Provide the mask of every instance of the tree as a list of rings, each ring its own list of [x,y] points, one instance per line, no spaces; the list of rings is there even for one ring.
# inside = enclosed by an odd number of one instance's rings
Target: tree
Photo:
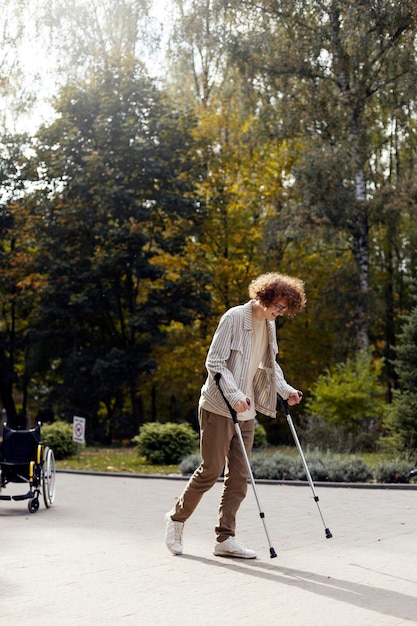
[[[294,165],[293,205],[304,222],[328,225],[334,231],[345,231],[356,264],[357,286],[354,317],[357,346],[363,348],[369,346],[370,230],[381,218],[373,212],[372,197],[381,186],[384,175],[381,167],[376,173],[372,166],[382,144],[387,146],[399,101],[404,106],[414,106],[416,77],[415,42],[415,1],[383,3],[343,0],[296,2],[292,0],[265,1],[260,3],[245,2],[247,26],[235,38],[231,52],[244,73],[258,90],[269,124],[280,137],[307,137],[308,148],[299,162]],[[241,3],[234,9],[240,11]]]
[[[135,57],[138,62],[143,57],[146,46],[151,44],[155,34],[148,31],[149,22],[148,17],[150,0],[46,0],[39,0],[39,12],[42,17],[43,29],[42,33],[56,62],[54,73],[61,86],[69,83],[76,84],[83,81],[85,76],[110,69],[116,57],[119,61],[127,57]]]
[[[202,3],[198,0],[173,0],[174,12],[174,19],[168,47],[169,67],[168,83],[173,85],[176,99],[181,100],[184,106],[194,109],[200,107],[205,108],[209,106],[213,99],[233,89],[235,76],[227,54],[227,43],[230,37],[232,25],[230,13],[222,0],[206,0]]]
[[[15,131],[15,124],[19,116],[33,101],[33,94],[29,93],[27,89],[23,88],[23,78],[24,70],[19,52],[25,35],[25,25],[28,8],[28,0],[3,0],[2,7],[2,21],[0,53],[0,100],[1,104],[0,127],[2,132],[7,129]]]
[[[40,130],[37,139],[36,170],[42,172],[43,190],[28,199],[39,248],[35,260],[38,276],[45,275],[32,332],[33,349],[32,372],[46,373],[54,391],[49,393],[49,401],[56,400],[67,416],[76,409],[93,418],[102,402],[107,411],[105,426],[108,433],[110,420],[125,414],[127,397],[135,432],[142,418],[140,379],[154,371],[156,364],[152,357],[153,346],[163,340],[163,327],[172,319],[187,321],[201,304],[193,295],[194,281],[165,270],[165,255],[178,255],[193,231],[196,214],[193,199],[187,199],[190,184],[188,150],[192,140],[189,131],[192,121],[173,113],[162,95],[134,62],[128,59],[120,66],[116,58],[115,65],[76,89],[70,87],[64,91],[58,104],[59,118],[51,125]]]
[[[25,374],[26,344],[26,335],[31,313],[34,308],[37,296],[35,291],[26,288],[26,270],[33,251],[33,237],[25,222],[24,198],[27,188],[27,182],[23,164],[25,159],[24,154],[30,142],[25,135],[5,136],[0,144],[0,170],[1,190],[0,213],[0,262],[2,270],[0,277],[0,398],[8,416],[8,422],[11,427],[25,426],[27,402],[27,390]],[[18,415],[14,394],[17,388],[20,389],[20,410]]]
[[[402,449],[415,450],[417,442],[417,426],[416,422],[417,408],[417,306],[414,306],[408,315],[402,316],[402,328],[398,338],[398,343],[396,347],[396,356],[394,362],[395,369],[398,376],[399,388],[394,391],[394,401],[387,422],[388,431],[399,439],[399,445]]]
[[[193,267],[204,267],[207,277],[203,290],[210,297],[211,313],[185,329],[174,324],[169,331],[169,342],[178,358],[174,361],[161,359],[162,365],[155,377],[163,378],[164,389],[175,387],[177,378],[183,372],[195,372],[196,366],[190,355],[201,354],[202,363],[212,333],[225,309],[246,299],[248,282],[263,271],[280,269],[304,276],[317,275],[318,252],[309,254],[306,261],[305,242],[299,242],[299,219],[288,213],[288,194],[294,167],[308,145],[302,140],[280,141],[269,120],[262,98],[245,75],[238,72],[228,51],[240,18],[238,10],[234,14],[221,2],[211,1],[204,3],[178,2],[178,20],[174,27],[170,53],[174,68],[169,78],[171,91],[177,102],[195,113],[198,123],[194,132],[197,142],[197,157],[202,166],[196,189],[202,220],[197,236],[188,242],[186,254]],[[279,330],[281,351],[288,375],[307,385],[320,370],[317,345],[321,345],[327,356],[333,347],[333,357],[345,358],[342,333],[329,327],[340,317],[340,301],[334,306],[335,316],[328,315],[330,302],[335,300],[329,286],[342,284],[347,286],[352,266],[348,262],[342,280],[339,270],[336,277],[327,275],[326,270],[332,271],[328,260],[335,257],[336,266],[341,253],[330,251],[319,267],[327,277],[322,279],[326,321],[316,321],[313,314],[309,320],[296,320]],[[195,404],[205,371],[200,366],[193,386],[188,383],[192,376],[184,376]],[[314,350],[308,349],[308,343],[291,341],[291,337],[304,336],[307,326]],[[291,351],[284,348],[289,344],[299,346],[297,354],[286,357]],[[325,237],[320,237],[318,247],[325,242]],[[190,403],[189,399],[183,399],[182,405]]]

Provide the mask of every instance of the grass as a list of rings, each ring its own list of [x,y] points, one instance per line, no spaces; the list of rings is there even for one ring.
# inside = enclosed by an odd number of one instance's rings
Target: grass
[[[56,465],[57,469],[63,469],[89,471],[125,473],[152,474],[170,474],[179,472],[178,465],[171,465],[157,466],[148,464],[145,458],[138,456],[137,449],[129,446],[105,448],[93,446],[81,449],[79,457],[75,456],[62,460],[57,460]]]
[[[324,458],[328,454],[340,458],[351,458],[355,457],[360,458],[373,470],[380,463],[394,460],[401,456],[397,453],[381,452],[365,452],[345,453],[333,452],[330,450],[321,450],[320,453]],[[264,454],[272,456],[274,453],[278,452],[290,456],[298,456],[299,452],[295,446],[279,446],[275,447],[269,447],[260,449],[259,451]],[[311,453],[316,453],[316,448],[307,446],[303,446],[303,453],[307,456]],[[255,448],[252,453],[259,452]]]
[[[162,475],[175,474],[179,473],[179,465],[152,465],[146,462],[145,458],[138,456],[137,449],[131,446],[115,446],[109,447],[90,446],[81,449],[79,457],[74,456],[64,460],[55,461],[57,469],[63,469],[89,471],[125,473],[150,474],[158,474]],[[380,462],[384,461],[391,460],[391,456],[381,453],[362,453],[354,455],[345,455],[348,457],[356,456],[362,458],[365,463],[372,469],[376,467]],[[290,455],[298,455],[296,448],[283,447],[264,450],[266,454],[272,454],[278,451]]]

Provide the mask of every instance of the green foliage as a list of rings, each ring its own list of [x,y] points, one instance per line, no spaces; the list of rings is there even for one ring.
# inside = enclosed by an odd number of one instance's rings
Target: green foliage
[[[384,410],[384,403],[379,379],[382,363],[374,363],[369,353],[362,350],[355,359],[349,359],[344,363],[338,364],[319,377],[312,388],[311,395],[306,404],[306,410],[313,420],[319,421],[323,420],[327,424],[337,426],[340,431],[349,434],[357,435],[362,431],[373,429],[381,420]],[[326,445],[327,441],[322,441],[322,445]]]
[[[247,284],[258,272],[278,268],[306,279],[309,310],[294,320],[279,321],[280,360],[288,380],[307,392],[325,367],[343,361],[356,340],[371,336],[378,350],[395,345],[399,309],[407,309],[409,298],[405,276],[417,273],[415,118],[409,112],[415,104],[415,1],[383,3],[262,1],[217,3],[184,2],[170,44],[171,73],[154,84],[143,71],[145,32],[152,21],[141,19],[148,3],[102,0],[98,13],[88,0],[77,1],[80,11],[42,0],[28,20],[29,2],[24,2],[10,24],[32,27],[35,46],[54,42],[57,64],[45,71],[60,72],[54,119],[39,130],[30,150],[20,137],[3,137],[0,161],[2,192],[0,215],[0,396],[10,419],[52,406],[58,415],[86,414],[94,437],[132,436],[142,423],[168,414],[171,421],[192,420],[204,373],[204,356],[221,312],[247,298]],[[375,386],[363,396],[345,372],[334,391],[331,375],[326,396],[322,387],[309,424],[309,443],[328,443],[332,449],[372,449],[380,431],[362,429],[383,416]],[[415,446],[417,404],[413,398],[413,373],[397,363],[401,386],[389,424],[390,440]],[[8,91],[7,119],[14,119],[22,103],[16,97],[27,89],[10,90],[10,67],[4,63],[2,89]],[[268,421],[268,441],[278,443],[291,438],[284,420]],[[4,59],[17,59],[14,38],[3,28]],[[373,198],[356,194],[362,175]],[[45,8],[53,6],[50,21],[42,20]],[[90,28],[79,37],[81,22]],[[161,84],[170,84],[170,100]],[[395,380],[387,369],[391,389]],[[26,406],[13,406],[17,398]],[[297,413],[304,420],[302,404]]]
[[[73,428],[71,424],[61,421],[57,421],[50,424],[43,424],[41,428],[41,435],[44,443],[53,450],[54,455],[57,460],[64,459],[75,454],[76,452],[76,443],[72,441],[73,433]]]
[[[169,464],[178,463],[187,455],[194,451],[198,443],[198,436],[189,424],[178,424],[169,422],[164,424],[158,423],[148,423],[143,425],[138,434],[131,441],[137,445],[138,453],[146,458],[150,463],[157,464]]]
[[[336,454],[328,452],[324,454],[317,450],[307,451],[306,459],[314,481],[340,482],[374,482],[383,483],[408,482],[409,471],[415,467],[414,460],[402,457],[394,458],[389,456],[372,453],[364,456]],[[83,450],[79,460],[75,455],[58,463],[57,468],[90,471],[150,474],[173,474],[179,471],[185,476],[190,476],[197,468],[202,460],[198,453],[189,454],[179,463],[158,466],[147,464],[143,457],[138,456],[136,447],[108,448],[88,446]],[[291,451],[263,452],[258,451],[253,454],[251,464],[255,478],[263,480],[306,480],[304,468],[301,459],[296,450]]]
[[[320,450],[314,450],[312,451],[306,451],[305,457],[309,470],[311,476],[314,481],[324,481],[328,480],[328,475],[327,462],[328,456],[323,454]],[[298,456],[294,468],[295,478],[298,480],[307,480],[307,476],[305,468],[300,456]]]
[[[415,306],[408,316],[403,316],[403,324],[396,349],[396,357],[394,363],[398,377],[399,389],[394,391],[394,401],[389,410],[385,425],[391,437],[397,438],[398,449],[415,449],[417,445],[417,331],[417,306]]]
[[[257,449],[268,446],[267,445],[267,437],[266,430],[262,424],[258,423],[256,423],[254,429],[254,436],[253,449]]]
[[[327,479],[331,482],[368,482],[373,476],[372,472],[365,462],[360,458],[356,457],[346,458],[335,458],[330,458],[327,464]]]
[[[192,119],[175,111],[164,92],[158,89],[144,73],[142,65],[130,59],[111,58],[106,68],[89,76],[85,82],[63,89],[56,101],[57,119],[39,131],[33,165],[43,172],[42,190],[29,201],[36,242],[36,252],[31,281],[38,275],[45,277],[31,338],[29,369],[41,375],[46,401],[65,416],[79,410],[90,417],[96,433],[104,422],[103,414],[98,418],[99,407],[105,407],[107,422],[102,430],[108,431],[116,415],[130,415],[130,436],[144,419],[142,400],[135,391],[157,366],[152,349],[165,341],[165,325],[176,319],[188,324],[205,300],[193,292],[199,275],[197,267],[193,275],[173,270],[177,256],[194,229],[198,218],[190,192],[193,186],[189,153],[193,142],[191,135]],[[51,193],[49,184],[57,178],[64,180],[59,193]]]
[[[254,477],[257,478],[275,480],[291,480],[296,478],[298,467],[298,458],[277,452],[271,456],[259,453],[254,454],[251,460],[251,465]]]
[[[365,429],[353,432],[348,431],[342,426],[338,424],[328,422],[319,417],[308,417],[303,425],[301,435],[305,444],[312,448],[318,448],[322,450],[330,450],[333,452],[348,452],[352,453],[367,452],[371,452],[381,448],[382,444],[387,442],[386,437],[382,438],[381,435],[382,428],[380,422],[365,423]]]
[[[382,483],[408,483],[408,476],[410,472],[415,466],[409,461],[398,458],[391,461],[386,461],[379,463],[375,469],[374,474],[376,481]]]
[[[344,458],[330,453],[322,454],[318,449],[305,454],[307,465],[313,481],[332,482],[368,482],[372,477],[372,471],[361,458],[357,457]],[[300,457],[277,452],[270,456],[260,453],[254,454],[251,463],[254,477],[259,479],[280,480],[299,480],[306,481],[307,477],[304,465]]]

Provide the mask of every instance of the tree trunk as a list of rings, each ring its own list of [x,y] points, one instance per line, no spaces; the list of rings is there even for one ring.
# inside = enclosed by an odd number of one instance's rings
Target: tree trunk
[[[358,349],[369,348],[369,342],[368,324],[369,304],[369,227],[368,220],[367,201],[365,197],[365,179],[363,169],[356,175],[356,192],[355,205],[352,217],[353,252],[358,271],[359,291],[359,296],[354,306],[354,317],[357,345]]]
[[[13,372],[10,372],[10,369],[7,358],[3,351],[1,351],[0,356],[0,396],[3,407],[6,412],[8,425],[12,428],[16,428],[19,426],[17,414],[12,392],[13,390]]]

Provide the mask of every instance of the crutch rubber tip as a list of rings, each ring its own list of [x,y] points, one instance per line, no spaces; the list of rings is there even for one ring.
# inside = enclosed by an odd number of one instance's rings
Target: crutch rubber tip
[[[274,548],[272,546],[270,549],[270,558],[273,559],[271,558],[275,558],[277,557],[277,553],[276,553]]]
[[[325,530],[326,538],[332,538],[333,536],[331,532],[327,527]]]

